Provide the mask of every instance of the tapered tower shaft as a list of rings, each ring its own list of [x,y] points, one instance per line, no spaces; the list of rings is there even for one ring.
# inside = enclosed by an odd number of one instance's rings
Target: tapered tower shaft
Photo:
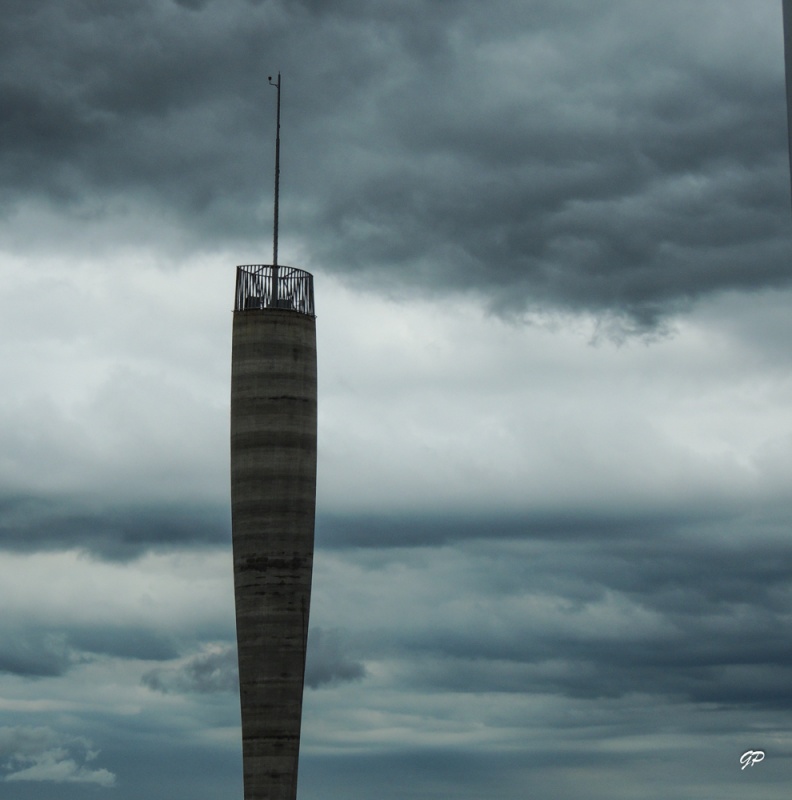
[[[276,280],[271,266],[238,267],[233,332],[231,407],[231,488],[235,591],[242,722],[245,800],[295,800],[313,555],[316,471],[317,402],[316,373],[316,345],[312,277],[301,270],[281,266]]]

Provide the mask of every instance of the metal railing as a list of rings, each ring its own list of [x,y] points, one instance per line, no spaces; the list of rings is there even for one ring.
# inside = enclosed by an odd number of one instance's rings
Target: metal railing
[[[280,265],[275,268],[271,265],[242,265],[237,267],[235,299],[235,311],[265,309],[285,309],[315,317],[314,307],[313,275],[301,269]],[[275,269],[277,277],[273,281]]]

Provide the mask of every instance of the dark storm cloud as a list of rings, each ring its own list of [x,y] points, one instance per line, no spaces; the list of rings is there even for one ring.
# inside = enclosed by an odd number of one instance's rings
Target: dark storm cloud
[[[236,15],[200,15],[170,2],[118,2],[103,4],[79,1],[41,4],[33,14],[26,8],[4,18],[2,40],[4,46],[3,75],[2,171],[6,202],[14,204],[26,196],[39,196],[102,214],[102,203],[115,193],[147,198],[190,214],[224,198],[238,180],[243,192],[251,187],[244,177],[244,162],[227,155],[238,150],[241,141],[232,132],[252,128],[249,108],[241,125],[236,108],[243,100],[238,94],[252,89],[246,59],[253,54],[253,34],[243,17],[247,4],[236,4]]]
[[[106,507],[101,504],[50,496],[17,496],[0,497],[0,549],[22,552],[79,549],[100,558],[115,560],[133,559],[150,550],[160,550],[183,546],[209,546],[230,542],[230,522],[227,509],[197,504],[191,507],[180,506]]]
[[[68,645],[62,632],[4,630],[0,647],[0,672],[30,677],[49,677],[62,675],[78,660],[75,653]]]
[[[503,312],[548,305],[628,313],[638,325],[650,325],[680,305],[720,289],[776,286],[789,281],[790,238],[780,11],[772,4],[690,3],[474,2],[212,2],[51,0],[36,6],[13,5],[2,21],[0,165],[5,213],[36,199],[70,207],[74,214],[107,215],[111,199],[122,197],[127,214],[141,201],[167,211],[170,224],[186,228],[201,247],[232,241],[237,248],[261,245],[268,209],[274,93],[264,79],[278,68],[284,70],[283,235],[297,236],[317,269],[353,274],[391,288],[420,285],[422,292],[475,289]]]

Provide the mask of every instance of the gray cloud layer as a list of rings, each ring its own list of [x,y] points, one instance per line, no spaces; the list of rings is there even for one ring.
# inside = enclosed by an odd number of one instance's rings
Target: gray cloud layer
[[[79,625],[46,629],[29,623],[22,629],[0,624],[0,672],[33,678],[63,676],[74,666],[102,656],[110,656],[148,660],[165,660],[177,656],[176,646],[171,637],[159,631],[119,624],[115,626]]]
[[[151,549],[168,549],[180,546],[211,545],[230,541],[230,522],[227,508],[196,505],[191,508],[181,506],[105,507],[101,504],[50,496],[13,496],[0,499],[0,547],[9,550],[27,552],[55,549],[83,549],[99,557],[117,560],[132,559]]]
[[[359,649],[365,661],[395,658],[401,663],[403,686],[422,687],[422,691],[521,693],[591,699],[640,695],[661,702],[715,703],[723,707],[745,706],[777,711],[790,708],[790,645],[785,632],[792,610],[788,580],[792,556],[777,517],[772,514],[676,524],[637,525],[615,536],[604,530],[559,529],[533,537],[528,530],[507,540],[482,527],[480,539],[455,540],[388,551],[356,548],[329,557],[350,564],[347,589],[339,575],[320,566],[318,581],[330,581],[340,615],[357,616]],[[353,597],[369,597],[372,608],[356,608]],[[326,619],[320,606],[318,624]]]
[[[780,796],[790,779],[790,590],[790,219],[779,4],[774,0],[607,0],[458,0],[41,0],[6,0],[0,20],[0,355],[5,376],[0,429],[0,714],[0,758],[5,798],[77,797],[91,784],[125,800],[241,795],[226,456],[231,264],[268,259],[275,96],[265,77],[281,68],[284,81],[282,256],[316,272],[320,319],[320,481],[301,784],[305,798],[502,797],[614,798]],[[765,746],[768,760],[738,785],[740,752]]]

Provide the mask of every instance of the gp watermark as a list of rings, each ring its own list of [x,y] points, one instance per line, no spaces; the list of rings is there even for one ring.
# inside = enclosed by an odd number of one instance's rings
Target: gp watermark
[[[752,766],[764,760],[765,756],[764,751],[758,750],[747,750],[740,758],[741,770],[744,770],[747,766]]]

